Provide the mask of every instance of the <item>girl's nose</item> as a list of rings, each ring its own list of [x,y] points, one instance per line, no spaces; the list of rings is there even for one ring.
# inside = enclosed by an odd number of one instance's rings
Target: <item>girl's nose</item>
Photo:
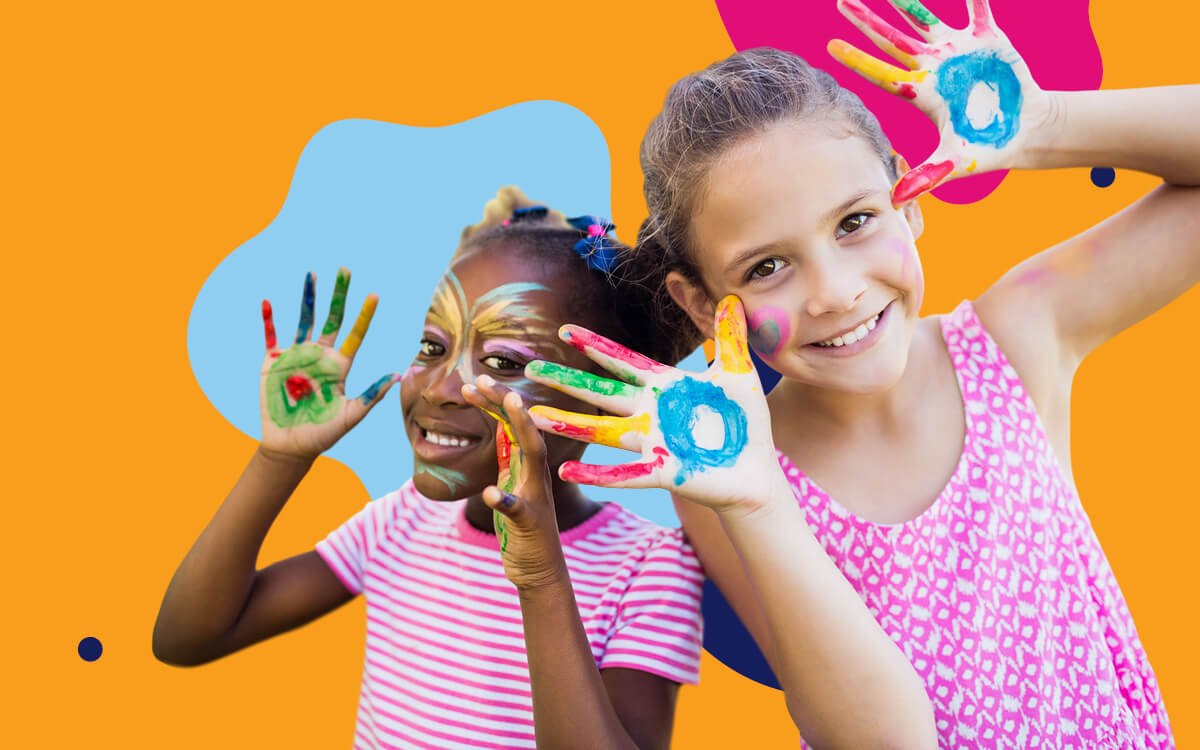
[[[467,373],[463,372],[462,363],[452,363],[435,369],[429,376],[422,391],[422,398],[433,405],[440,406],[467,405],[461,394],[461,388],[464,383],[474,379]]]
[[[812,263],[808,269],[809,286],[806,307],[808,314],[814,317],[827,313],[841,313],[852,310],[868,289],[866,280],[854,265],[843,260],[833,259],[818,263]]]

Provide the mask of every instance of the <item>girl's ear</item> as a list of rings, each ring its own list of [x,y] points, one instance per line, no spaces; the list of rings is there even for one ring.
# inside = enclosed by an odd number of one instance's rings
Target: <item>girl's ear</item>
[[[918,200],[914,199],[907,202],[900,210],[912,232],[914,240],[918,239],[922,233],[924,227],[922,215]],[[896,153],[893,157],[896,173],[902,177],[911,169],[903,155]]]
[[[702,334],[708,338],[714,338],[714,328],[715,306],[703,287],[693,282],[677,271],[670,271],[667,276],[666,283],[667,291],[676,304],[682,308]]]

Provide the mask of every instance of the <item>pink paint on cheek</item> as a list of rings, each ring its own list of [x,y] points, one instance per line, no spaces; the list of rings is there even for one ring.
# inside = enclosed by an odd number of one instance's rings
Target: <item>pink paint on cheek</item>
[[[778,307],[770,306],[764,306],[755,309],[748,319],[749,331],[748,339],[751,346],[763,357],[771,357],[778,353],[789,339],[791,334],[789,317],[785,311]]]
[[[924,282],[923,273],[915,246],[899,240],[894,240],[891,246],[892,251],[901,257],[901,281],[912,291],[914,312],[919,312],[924,293]]]

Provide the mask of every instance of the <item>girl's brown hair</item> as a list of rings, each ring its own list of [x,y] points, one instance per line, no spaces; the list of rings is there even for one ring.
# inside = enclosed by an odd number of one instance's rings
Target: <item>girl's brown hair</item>
[[[641,226],[627,275],[637,276],[654,292],[658,335],[672,339],[685,356],[701,342],[701,334],[666,292],[666,275],[676,270],[700,286],[701,282],[690,245],[689,222],[706,185],[706,175],[717,159],[732,147],[778,123],[793,120],[821,120],[864,139],[884,163],[893,181],[897,177],[891,146],[874,116],[854,93],[841,87],[833,77],[790,52],[764,47],[739,52],[675,83],[668,93],[662,110],[650,124],[641,146],[640,160],[644,175],[644,195],[650,215]]]

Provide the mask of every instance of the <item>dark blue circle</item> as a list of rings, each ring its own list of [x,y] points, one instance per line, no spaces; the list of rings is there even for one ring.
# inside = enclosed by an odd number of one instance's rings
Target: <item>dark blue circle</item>
[[[707,579],[703,585],[701,608],[704,625],[703,646],[713,656],[728,667],[742,675],[769,687],[779,689],[780,685],[758,647],[741,621],[713,582]]]
[[[85,637],[78,643],[78,654],[84,661],[93,662],[99,659],[103,651],[103,647],[100,641],[94,637]]]
[[[738,404],[727,397],[722,389],[712,383],[699,381],[692,378],[684,378],[669,386],[658,398],[658,416],[666,447],[681,464],[681,470],[676,477],[676,484],[682,484],[692,472],[710,467],[729,466],[736,462],[748,440],[747,419],[744,411]],[[705,406],[721,417],[724,427],[723,445],[718,449],[703,448],[696,443],[693,432],[698,419],[698,409]]]
[[[1110,186],[1115,181],[1115,170],[1110,167],[1092,167],[1090,174],[1090,178],[1093,184],[1099,187],[1104,188]]]
[[[937,92],[946,101],[955,133],[970,143],[1003,148],[1018,132],[1023,99],[1020,82],[1010,64],[998,58],[993,52],[979,51],[950,58],[937,69]],[[1000,114],[983,128],[977,128],[969,119],[966,112],[970,93],[980,82],[997,91]]]

